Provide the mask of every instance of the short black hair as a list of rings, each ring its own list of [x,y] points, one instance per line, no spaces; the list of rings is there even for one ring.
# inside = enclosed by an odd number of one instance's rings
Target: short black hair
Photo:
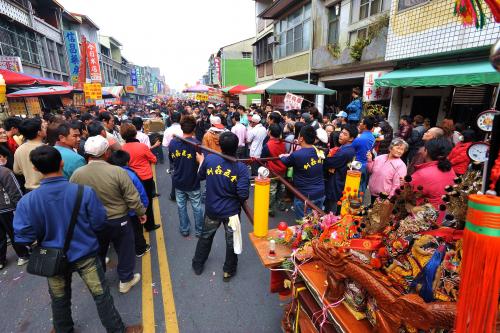
[[[0,145],[0,156],[3,156],[8,158],[12,156],[12,154],[10,150],[4,145]]]
[[[92,120],[93,118],[93,117],[88,111],[87,113],[83,113],[80,117],[80,119],[83,123],[84,122],[88,120]]]
[[[127,166],[130,160],[130,154],[127,152],[123,150],[118,150],[113,152],[108,160],[109,163],[113,165],[122,167]]]
[[[271,112],[268,117],[269,117],[269,120],[272,120],[274,124],[279,124],[281,121],[281,116],[276,112]]]
[[[13,128],[19,128],[20,124],[22,123],[22,119],[18,117],[10,117],[4,120],[4,127],[7,132]]]
[[[58,139],[62,134],[62,136],[67,137],[70,133],[70,127],[68,123],[61,123],[63,124],[59,124],[59,126],[57,127],[57,131]]]
[[[19,127],[19,130],[24,137],[29,140],[34,140],[37,136],[39,131],[41,131],[42,125],[42,120],[39,118],[31,118],[23,120]]]
[[[179,123],[181,119],[182,114],[178,112],[174,112],[173,114],[172,112],[171,119],[172,123]]]
[[[236,121],[240,121],[241,118],[239,113],[237,112],[235,112],[232,116],[232,118]]]
[[[196,127],[196,119],[192,116],[183,116],[180,122],[181,129],[185,134],[189,134],[194,132]]]
[[[106,111],[104,112],[99,113],[98,119],[102,122],[103,121],[109,122],[113,117],[113,115],[109,112]]]
[[[30,160],[37,170],[43,174],[47,174],[57,172],[59,171],[62,159],[60,152],[52,146],[44,145],[38,147],[31,151],[29,156]]]
[[[365,117],[367,118],[363,118],[362,122],[368,130],[372,130],[375,125],[376,122],[374,118],[372,117]]]
[[[141,117],[133,117],[131,121],[132,123],[135,127],[137,131],[140,131],[143,127],[143,121]]]
[[[87,125],[87,129],[89,136],[90,137],[94,136],[101,135],[102,131],[105,130],[105,129],[102,123],[98,121],[92,121]]]
[[[75,129],[80,131],[80,134],[83,131],[84,127],[84,123],[82,121],[75,119],[70,121],[69,120],[69,125],[71,129]]]
[[[219,143],[223,154],[225,154],[231,156],[235,156],[238,146],[239,140],[237,136],[234,133],[230,132],[223,132],[219,137]]]
[[[307,126],[302,127],[300,131],[300,137],[302,137],[307,144],[314,144],[314,143],[316,139],[316,131],[313,126],[309,125],[305,125]]]
[[[349,134],[351,138],[355,138],[358,136],[359,132],[357,128],[358,127],[353,124],[346,124],[341,127],[341,128],[346,130]]]
[[[237,110],[241,110],[246,111],[246,108],[242,105],[238,105],[237,108]]]
[[[282,131],[280,126],[276,123],[269,125],[269,132],[272,137],[276,138],[280,138],[281,136]]]

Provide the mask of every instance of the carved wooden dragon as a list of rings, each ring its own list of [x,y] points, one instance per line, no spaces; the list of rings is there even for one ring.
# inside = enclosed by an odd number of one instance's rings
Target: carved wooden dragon
[[[326,296],[329,302],[336,302],[343,297],[345,290],[345,279],[357,281],[377,302],[376,319],[376,331],[380,333],[398,333],[400,328],[407,326],[417,329],[426,330],[433,328],[452,329],[455,320],[456,304],[452,302],[438,302],[426,303],[418,294],[410,294],[402,295],[382,280],[370,266],[354,261],[350,254],[340,252],[334,247],[330,247],[325,243],[315,240],[312,244],[315,256],[325,264],[328,274],[328,288]]]

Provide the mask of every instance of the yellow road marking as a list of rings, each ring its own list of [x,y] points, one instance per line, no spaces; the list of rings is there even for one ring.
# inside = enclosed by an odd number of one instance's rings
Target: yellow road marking
[[[166,332],[171,333],[178,333],[179,331],[172,285],[167,254],[164,238],[164,234],[158,199],[153,201],[153,210],[156,223],[162,225],[162,228],[156,231],[156,238],[161,284],[162,295],[164,312]],[[156,183],[156,171],[153,165],[154,177]]]
[[[155,333],[154,303],[153,299],[152,280],[151,257],[151,251],[142,256],[142,315],[143,333]],[[144,236],[148,245],[150,240],[148,232],[144,232]]]

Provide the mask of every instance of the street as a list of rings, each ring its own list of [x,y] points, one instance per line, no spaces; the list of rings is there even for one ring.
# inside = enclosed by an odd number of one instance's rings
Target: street
[[[136,259],[136,270],[142,274],[142,281],[127,294],[118,294],[118,277],[116,273],[116,255],[111,251],[106,276],[116,305],[126,325],[143,322],[145,332],[280,332],[280,323],[282,311],[278,297],[269,292],[269,271],[262,266],[248,238],[248,233],[252,231],[252,226],[243,214],[242,223],[244,247],[239,259],[238,274],[228,283],[222,282],[222,269],[225,253],[224,233],[222,226],[218,231],[202,276],[197,276],[192,272],[191,261],[198,240],[193,236],[183,238],[178,231],[178,217],[176,203],[169,200],[171,182],[166,170],[167,164],[156,166],[158,192],[162,194],[155,203],[155,217],[161,216],[162,228],[151,234],[145,233],[150,239],[152,251],[141,259]],[[0,272],[0,296],[3,306],[0,315],[0,332],[48,332],[52,329],[50,302],[46,279],[25,273],[26,266],[18,267],[15,263],[15,255],[10,247],[7,255],[8,267]],[[73,276],[73,319],[75,323],[75,333],[103,332],[93,300],[76,272]],[[269,223],[274,226],[279,220],[279,214],[273,219]]]

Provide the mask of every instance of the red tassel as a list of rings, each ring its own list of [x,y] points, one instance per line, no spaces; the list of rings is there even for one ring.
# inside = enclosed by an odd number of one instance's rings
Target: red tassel
[[[495,21],[495,22],[500,23],[500,1],[496,0],[485,0],[486,3],[489,7],[494,17]]]

